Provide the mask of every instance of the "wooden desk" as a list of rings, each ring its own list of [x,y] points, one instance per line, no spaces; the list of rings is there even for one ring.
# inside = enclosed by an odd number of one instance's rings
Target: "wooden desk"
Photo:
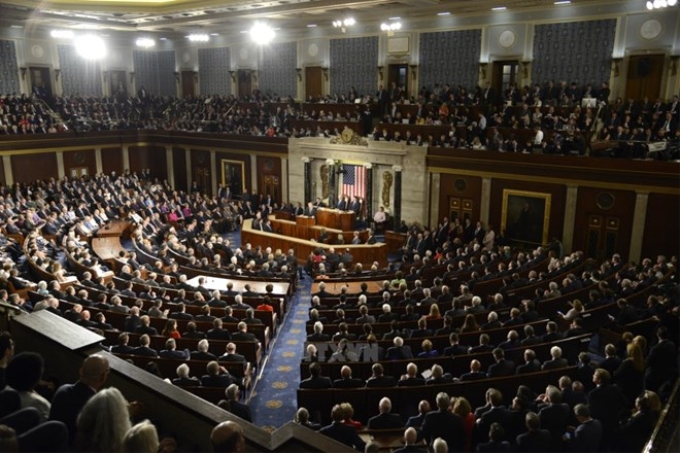
[[[266,286],[270,283],[273,287],[272,295],[283,297],[287,295],[290,283],[280,282],[248,281],[238,280],[234,280],[226,278],[222,278],[211,276],[196,276],[186,281],[187,284],[198,287],[198,281],[200,278],[204,278],[205,282],[204,286],[209,290],[226,290],[229,282],[233,283],[233,289],[240,292],[244,291],[246,284],[250,286],[251,291],[262,294],[266,294]]]
[[[119,238],[127,233],[127,230],[132,226],[131,222],[123,220],[113,220],[105,225],[96,232],[95,236],[101,238],[106,237],[114,237]]]
[[[324,249],[328,249],[335,246],[277,234],[253,230],[250,222],[244,222],[241,233],[242,244],[251,243],[249,244],[284,250],[294,249],[300,264],[306,263],[308,256],[315,250],[319,248]],[[349,249],[354,258],[353,263],[362,263],[365,268],[369,268],[375,260],[383,267],[387,266],[387,246],[383,243],[375,243],[377,244],[347,245],[343,245],[343,247]]]
[[[304,226],[312,226],[316,225],[316,219],[312,216],[298,216],[293,219],[285,219],[281,217],[282,220],[293,220],[297,225]],[[278,214],[277,213],[277,218],[279,218]]]
[[[405,233],[401,233],[390,230],[386,230],[385,233],[385,239],[387,246],[389,252],[398,252],[405,245],[407,236]]]
[[[344,231],[332,228],[326,228],[322,226],[307,225],[295,222],[270,218],[274,232],[286,236],[308,240],[318,240],[324,228],[329,237],[327,244],[338,244],[337,238],[341,233],[345,244],[350,244],[353,238],[354,231]],[[363,230],[359,232],[359,238],[363,244],[368,238],[368,230]]]
[[[354,229],[354,222],[356,215],[353,211],[342,211],[334,209],[324,208],[319,208],[317,211],[317,224],[329,228],[345,231],[350,231]]]

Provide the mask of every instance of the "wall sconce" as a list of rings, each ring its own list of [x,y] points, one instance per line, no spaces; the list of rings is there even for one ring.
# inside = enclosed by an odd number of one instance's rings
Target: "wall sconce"
[[[58,82],[59,80],[61,70],[60,69],[56,69],[54,70],[55,76],[55,81]]]
[[[677,75],[678,63],[679,58],[680,60],[680,55],[675,55],[670,57],[670,65],[669,69],[672,76],[673,76]]]
[[[232,70],[231,70],[229,71],[228,71],[231,77],[233,82],[236,83],[236,71]]]
[[[529,67],[531,63],[531,61],[522,61],[521,66],[522,64],[522,77],[524,78],[528,78],[529,76]]]
[[[109,72],[107,71],[103,71],[103,79],[105,83],[108,81]]]
[[[623,59],[619,57],[617,58],[612,58],[613,67],[612,68],[613,73],[614,77],[619,77],[620,71],[620,64]]]
[[[173,74],[175,78],[177,83],[179,83],[180,79],[180,73],[176,71]]]
[[[302,81],[302,68],[296,68],[297,75],[300,82]]]
[[[26,67],[22,67],[18,69],[20,69],[21,75],[22,80],[24,80],[28,69]]]
[[[130,83],[133,83],[135,79],[135,72],[133,71],[129,73],[130,75]]]
[[[479,68],[479,72],[481,76],[482,79],[486,79],[487,75],[487,71],[488,63],[480,63]]]
[[[383,71],[384,67],[382,66],[378,66],[377,68],[380,79],[381,82],[383,79]]]
[[[417,78],[417,70],[418,66],[416,65],[409,65],[409,67],[411,71],[411,75],[414,80]]]
[[[321,68],[324,75],[325,81],[327,81],[329,80],[329,76],[328,71],[329,73],[329,68],[327,67],[323,67]]]

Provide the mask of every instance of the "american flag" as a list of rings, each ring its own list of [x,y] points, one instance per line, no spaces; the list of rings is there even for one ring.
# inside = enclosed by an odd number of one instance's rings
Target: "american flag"
[[[349,197],[354,196],[364,199],[366,195],[366,170],[364,166],[343,164],[344,173],[342,179],[342,190],[340,196],[345,195]]]

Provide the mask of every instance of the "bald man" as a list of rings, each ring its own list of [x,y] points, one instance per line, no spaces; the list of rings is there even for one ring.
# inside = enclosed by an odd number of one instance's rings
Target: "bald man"
[[[107,379],[109,372],[109,364],[107,359],[101,355],[96,354],[86,358],[82,364],[79,373],[80,379],[74,384],[64,384],[57,390],[52,401],[49,419],[64,422],[68,429],[71,444],[75,438],[77,427],[76,421],[78,415],[83,407],[90,398],[103,387]]]
[[[401,448],[394,451],[394,453],[412,453],[417,452],[419,453],[425,451],[417,446],[416,447],[417,439],[417,433],[416,428],[410,427],[405,430],[404,435],[404,447]]]
[[[225,421],[216,426],[212,431],[210,439],[213,446],[213,452],[220,453],[241,452],[245,451],[245,439],[242,427],[233,421]]]

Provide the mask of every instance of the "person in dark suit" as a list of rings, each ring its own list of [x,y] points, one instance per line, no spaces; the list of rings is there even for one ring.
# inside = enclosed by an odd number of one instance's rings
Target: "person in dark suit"
[[[356,378],[352,378],[352,371],[350,367],[345,364],[341,369],[341,379],[333,380],[333,388],[360,388],[364,386],[364,382],[361,380]]]
[[[316,431],[320,430],[322,426],[320,424],[309,421],[310,416],[309,415],[309,411],[303,407],[298,409],[295,417],[294,422],[313,430]]]
[[[586,404],[579,403],[574,408],[574,414],[579,424],[576,428],[571,436],[566,436],[567,447],[567,451],[574,452],[598,452],[602,434],[602,426],[600,421],[592,418],[590,410]],[[642,451],[642,447],[636,451]]]
[[[213,328],[207,331],[206,338],[213,340],[231,340],[231,335],[229,331],[223,327],[223,320],[220,318],[216,318],[213,322]]]
[[[369,419],[367,427],[370,429],[387,429],[400,428],[404,426],[403,420],[401,418],[398,414],[391,413],[392,405],[391,400],[384,396],[379,403],[379,414]]]
[[[225,391],[225,395],[229,403],[229,411],[233,414],[249,422],[252,422],[252,417],[250,409],[248,405],[240,402],[240,390],[237,384],[230,384]]]
[[[207,374],[203,375],[200,379],[204,387],[221,387],[225,388],[234,383],[234,382],[231,376],[225,368],[219,365],[218,361],[210,361],[206,367]]]
[[[166,349],[160,351],[158,355],[161,357],[166,358],[178,360],[188,360],[190,357],[190,352],[188,349],[180,350],[176,350],[176,342],[174,338],[170,338],[166,340],[165,345]]]
[[[611,379],[610,373],[606,370],[599,368],[593,373],[593,383],[597,386],[588,393],[588,404],[593,417],[599,420],[602,424],[602,441],[600,447],[604,449],[611,448],[615,443],[618,426],[623,414],[627,411],[628,405],[624,395],[618,387],[610,383]]]
[[[158,332],[156,328],[150,326],[150,319],[148,315],[144,315],[139,318],[141,324],[135,329],[135,333],[144,334],[148,336],[150,335],[157,336]],[[131,317],[132,315],[132,308],[131,310]]]
[[[218,358],[218,362],[223,362],[242,363],[245,368],[247,362],[245,356],[237,353],[236,343],[230,342],[225,346],[225,353]]]
[[[396,380],[391,376],[384,376],[384,370],[383,366],[379,363],[374,363],[372,366],[372,375],[366,382],[366,388],[387,387],[392,387],[396,386]]]
[[[420,428],[422,425],[427,414],[431,410],[429,402],[426,400],[420,400],[418,407],[418,415],[410,417],[409,418],[404,426],[409,427]]]
[[[333,384],[330,378],[321,375],[321,368],[318,362],[312,362],[309,366],[310,377],[300,382],[300,389],[318,389],[333,388]]]
[[[420,386],[425,385],[425,380],[417,375],[418,371],[418,368],[416,364],[410,361],[406,368],[406,374],[402,376],[400,380],[397,382],[397,386],[402,387]]]
[[[516,452],[534,452],[539,453],[551,451],[552,439],[549,431],[541,428],[541,424],[539,416],[533,412],[528,412],[525,417],[525,421],[527,432],[516,437]]]
[[[481,364],[477,359],[473,359],[470,364],[470,372],[465,373],[460,376],[460,381],[470,381],[477,380],[486,379],[486,373],[481,372]]]
[[[488,435],[489,435],[489,442],[478,444],[476,451],[482,453],[509,453],[512,451],[510,442],[504,440],[505,435],[505,431],[502,425],[495,422],[491,424]]]
[[[543,371],[558,369],[567,367],[569,365],[568,360],[562,357],[562,349],[558,346],[554,346],[550,349],[550,353],[552,358],[543,363],[542,368]]]
[[[201,381],[196,377],[190,377],[190,371],[189,366],[185,363],[181,363],[177,368],[176,373],[178,377],[172,380],[173,385],[185,387],[193,387],[202,385]]]
[[[548,386],[545,393],[548,403],[541,408],[538,414],[541,421],[541,427],[550,431],[553,441],[553,448],[560,451],[564,450],[563,437],[570,419],[570,409],[568,405],[561,402],[561,391],[556,387],[552,386]]]
[[[489,388],[486,392],[486,405],[476,411],[476,415],[481,414],[476,421],[477,427],[477,436],[483,435],[489,431],[492,424],[497,423],[507,427],[511,419],[511,413],[503,404],[503,397],[501,392],[494,388]]]
[[[500,377],[513,375],[515,371],[515,364],[512,360],[505,359],[505,351],[500,348],[495,348],[493,351],[493,355],[495,360],[494,364],[490,365],[487,374],[488,378]]]
[[[418,433],[416,429],[412,427],[408,427],[404,432],[404,446],[394,451],[394,453],[423,453],[426,451],[423,447],[416,445],[418,439]]]
[[[426,441],[428,445],[432,446],[435,439],[442,438],[448,445],[449,451],[458,452],[463,452],[466,436],[463,421],[459,416],[449,412],[450,398],[448,394],[444,392],[439,392],[436,397],[436,402],[438,410],[429,412],[425,417],[421,430],[421,435]]]
[[[638,397],[635,402],[635,411],[627,420],[623,422],[620,428],[618,437],[619,447],[616,451],[634,452],[643,451],[645,445],[649,439],[656,424],[657,417],[651,407],[650,395],[654,392],[646,391]]]
[[[364,451],[366,443],[358,436],[355,427],[343,424],[345,412],[339,404],[334,406],[331,411],[331,415],[332,423],[320,429],[319,433],[323,434],[335,440],[359,451]]]
[[[393,343],[394,346],[387,349],[386,354],[386,360],[401,360],[414,358],[413,357],[411,350],[409,346],[404,346],[403,342],[403,338],[398,336],[394,338]]]
[[[247,323],[240,321],[237,326],[238,331],[232,334],[232,340],[239,341],[248,341],[257,342],[257,339],[254,334],[247,332]]]
[[[158,357],[157,351],[149,347],[150,343],[150,337],[146,334],[142,334],[139,340],[140,346],[136,348],[132,351],[132,354],[141,356],[152,357]]]
[[[191,360],[200,360],[211,361],[216,360],[216,356],[209,352],[209,343],[207,339],[203,339],[198,342],[196,351],[192,351],[190,355]]]
[[[669,338],[669,332],[667,326],[660,326],[656,333],[658,342],[650,351],[646,359],[644,381],[645,389],[651,390],[657,392],[666,382],[672,382],[676,378],[678,373],[677,364],[677,353],[676,346]]]
[[[83,362],[79,372],[79,380],[74,384],[64,384],[58,388],[52,400],[49,417],[50,420],[63,422],[67,426],[71,445],[75,439],[77,431],[77,417],[83,407],[87,402],[106,382],[109,372],[109,364],[107,359],[99,354],[95,354],[87,357]]]
[[[118,344],[112,347],[111,348],[111,352],[115,354],[132,354],[134,349],[134,348],[128,345],[129,339],[129,335],[124,332],[118,335]]]
[[[463,355],[467,354],[467,350],[468,348],[459,344],[459,335],[454,332],[449,335],[450,346],[444,349],[442,356],[450,356]]]

